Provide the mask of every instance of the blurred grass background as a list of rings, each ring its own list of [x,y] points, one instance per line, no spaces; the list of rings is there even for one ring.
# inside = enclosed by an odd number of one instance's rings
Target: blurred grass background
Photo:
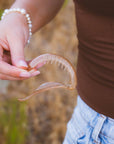
[[[29,94],[40,84],[47,81],[54,81],[67,79],[68,75],[67,75],[58,67],[54,65],[47,65],[40,69],[41,73],[40,75],[30,79],[23,81],[12,81],[14,82],[0,80],[0,144],[61,144],[64,138],[66,130],[66,125],[70,118],[72,114],[74,108],[76,104],[76,97],[77,93],[75,90],[71,91],[66,90],[62,89],[52,90],[45,92],[34,97],[25,103],[17,101],[17,98],[25,97]],[[76,67],[77,61],[78,50],[77,49],[78,39],[77,41],[76,35],[77,31],[75,27],[75,23],[74,6],[72,0],[66,0],[61,10],[53,21],[48,24],[40,30],[34,34],[34,35],[29,46],[26,47],[25,50],[26,59],[31,59],[41,54],[46,53],[51,53],[58,54],[70,60],[72,64]],[[3,9],[8,8],[12,4],[13,0],[9,0],[7,1],[1,0],[0,5],[1,13]]]
[[[5,102],[1,103],[0,104],[0,143],[7,144],[24,144],[26,143],[26,139],[28,135],[28,132],[26,128],[27,126],[27,121],[26,110],[26,106],[23,102],[22,104],[17,101],[18,100],[12,99],[9,99],[5,100]]]
[[[1,19],[1,15],[2,17],[3,10],[1,8],[0,13],[0,21]]]

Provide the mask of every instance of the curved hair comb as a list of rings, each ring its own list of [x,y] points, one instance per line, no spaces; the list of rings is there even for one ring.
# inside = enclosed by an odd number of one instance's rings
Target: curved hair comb
[[[34,95],[45,91],[50,89],[57,88],[62,88],[69,89],[71,90],[76,88],[77,81],[76,74],[75,70],[71,63],[65,58],[64,58],[61,56],[53,54],[44,54],[42,55],[41,55],[32,60],[29,64],[29,68],[30,70],[37,69],[38,64],[42,63],[46,63],[44,62],[49,63],[57,63],[61,64],[61,65],[64,69],[64,70],[68,72],[70,77],[70,82],[66,84],[55,82],[47,82],[42,84],[30,95],[24,98],[17,99],[20,101],[24,101],[30,98]]]

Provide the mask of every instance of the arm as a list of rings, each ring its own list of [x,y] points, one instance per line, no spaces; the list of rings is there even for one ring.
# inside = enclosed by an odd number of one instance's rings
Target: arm
[[[26,18],[21,14],[15,12],[7,15],[5,17],[1,22],[0,20],[0,79],[11,80],[20,80],[28,78],[36,75],[40,73],[38,72],[34,72],[36,73],[31,74],[25,70],[22,69],[24,68],[28,68],[26,60],[25,62],[24,52],[24,48],[28,39],[29,34],[28,27],[26,20]],[[64,1],[65,0],[16,0],[12,6],[10,7],[13,8],[22,8],[26,9],[27,13],[29,13],[32,20],[33,28],[33,32],[40,29],[40,28],[46,24],[54,17],[61,7]],[[4,50],[8,52],[4,53]]]
[[[12,8],[18,8],[16,7],[27,9],[25,10],[29,13],[32,20],[33,26],[33,32],[34,32],[39,29],[50,21],[57,13],[61,7],[64,1],[65,0],[17,0],[12,6]]]

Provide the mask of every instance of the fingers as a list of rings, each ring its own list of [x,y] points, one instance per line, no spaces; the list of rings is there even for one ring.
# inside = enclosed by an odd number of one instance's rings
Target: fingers
[[[29,77],[32,75],[30,73],[25,70],[18,68],[7,63],[3,61],[0,61],[0,73],[10,76],[15,77]]]
[[[9,24],[4,21],[2,22],[4,23],[0,23],[3,28],[3,31],[1,27],[0,40],[0,79],[9,80],[21,80],[35,76],[39,74],[40,72],[36,70],[37,71],[29,72],[27,70],[28,66],[25,60],[24,53],[24,48],[27,40],[28,34],[28,27],[26,28],[26,32],[24,32],[25,27],[22,22],[21,24],[20,21],[18,18],[15,20],[19,21],[17,22],[17,26],[13,24],[10,18],[6,20],[8,21],[9,19]],[[9,51],[8,53],[4,53],[4,50]],[[18,16],[14,17],[14,19]],[[8,28],[11,27],[13,28]],[[6,25],[6,29],[5,27]]]
[[[3,50],[1,46],[0,47],[0,60],[2,60],[3,54]]]
[[[3,55],[3,59],[2,60],[7,63],[11,64],[12,63],[11,60],[10,52],[8,51],[4,51]]]
[[[24,80],[28,78],[20,78],[22,77],[19,78],[8,76],[4,74],[0,74],[0,79],[3,80]]]
[[[14,77],[3,74],[0,73],[0,79],[3,80],[24,80],[28,78],[26,77]],[[36,71],[32,73],[31,76],[32,77],[37,75],[41,73],[38,71]]]
[[[38,71],[34,71],[31,73],[27,71],[16,67],[6,63],[2,61],[0,61],[0,75],[1,73],[3,77],[1,78],[5,80],[7,79],[8,80],[20,80],[32,77],[33,76],[39,75],[41,73]]]
[[[18,68],[7,63],[11,63],[11,59],[10,54],[9,52],[4,52],[3,59],[5,61],[0,61],[0,74],[2,74],[2,78],[0,79],[9,80],[21,80],[31,77],[35,76],[39,74],[41,73],[35,69],[35,70],[30,72],[30,73],[25,70]],[[41,67],[41,64],[40,65]]]
[[[24,49],[25,45],[24,42],[25,44],[24,40],[20,34],[18,34],[14,37],[15,36],[7,37],[9,38],[8,41],[10,46],[10,50],[12,63],[14,66],[18,66],[17,67],[26,69],[28,66],[25,60],[24,53]]]

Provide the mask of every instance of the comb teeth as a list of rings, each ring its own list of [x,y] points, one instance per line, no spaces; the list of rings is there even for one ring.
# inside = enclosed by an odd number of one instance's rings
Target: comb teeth
[[[53,59],[53,58],[50,60],[46,61],[46,64],[50,64],[48,63],[52,64],[56,64],[62,69],[65,71],[67,70],[67,66],[66,68],[65,66],[61,61],[57,61],[57,59]]]
[[[54,63],[57,64],[57,60],[55,60]]]
[[[61,64],[61,69],[64,69],[64,65]]]
[[[60,65],[60,62],[57,61],[58,68],[59,66],[60,68],[61,63]]]
[[[50,54],[44,54],[42,55],[41,55],[32,60],[29,65],[30,65],[31,68],[33,68],[39,64],[39,63],[43,63],[45,61],[48,65],[48,63],[52,64],[52,63],[56,64],[65,71],[69,73],[70,78],[71,82],[71,87],[75,88],[76,84],[76,74],[74,69],[71,63],[66,59],[58,55]]]
[[[51,60],[46,62],[47,64],[51,63],[49,64],[56,64],[62,69],[65,71],[67,71],[67,67],[65,67],[65,66],[61,61],[57,61],[57,60],[52,58]]]
[[[67,68],[65,67],[62,69],[67,72]]]
[[[72,90],[70,89],[75,89],[76,87],[76,76],[75,71],[70,62],[64,58],[63,57],[52,54],[44,54],[42,55],[41,55],[32,60],[29,64],[31,69],[33,69],[40,63],[46,62],[47,64],[50,63],[50,64],[54,63],[56,64],[65,71],[67,71],[69,73],[71,81],[69,83],[65,84],[53,82],[48,82],[41,85],[40,85],[38,89],[29,96],[23,99],[19,99],[20,101],[24,101],[28,99],[34,95],[53,88],[66,88]]]

